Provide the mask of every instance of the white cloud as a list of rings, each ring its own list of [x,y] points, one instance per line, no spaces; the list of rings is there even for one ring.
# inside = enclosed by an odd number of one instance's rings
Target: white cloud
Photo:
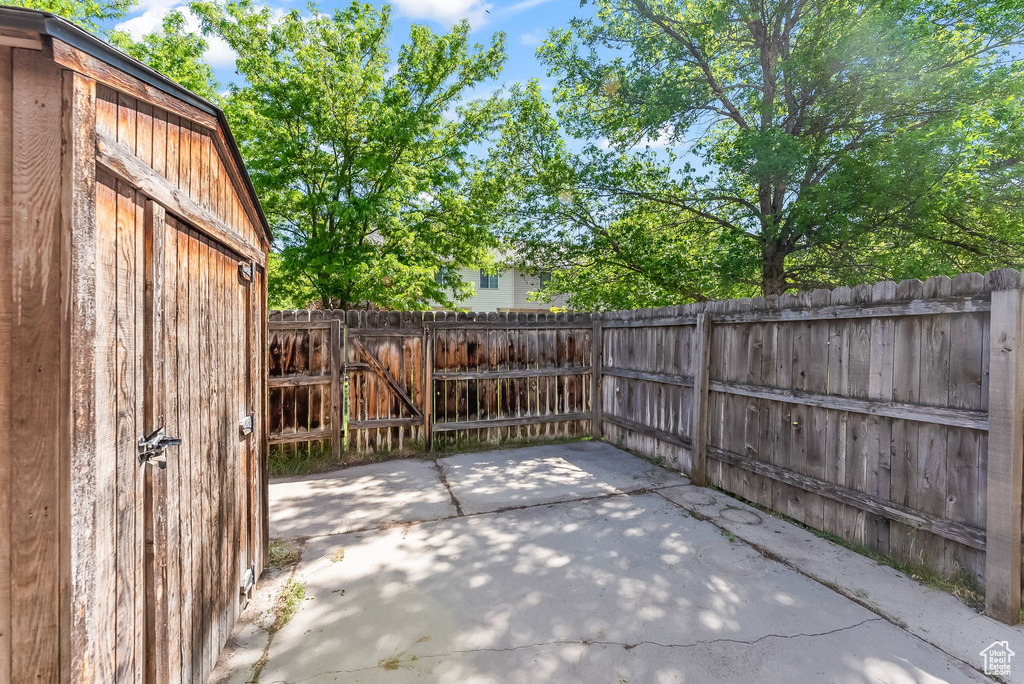
[[[521,43],[526,46],[532,46],[539,45],[546,37],[548,33],[547,29],[542,28],[538,28],[533,31],[525,33],[521,35]]]
[[[178,0],[144,0],[138,4],[144,9],[142,13],[117,24],[115,28],[125,31],[136,40],[140,40],[144,35],[159,31],[165,15],[172,10],[179,10],[185,15],[187,31],[199,32],[200,26],[197,18],[192,14],[187,5],[175,4]],[[216,36],[206,36],[208,47],[204,57],[212,67],[234,67],[237,54],[224,40]]]
[[[671,127],[667,127],[659,131],[658,137],[653,139],[648,136],[644,136],[638,143],[638,147],[643,146],[653,148],[664,148],[673,143],[674,129]]]
[[[672,126],[666,126],[659,131],[659,135],[655,138],[648,136],[644,136],[635,144],[628,147],[628,149],[648,148],[651,149],[663,149],[672,145],[684,143],[682,139],[674,140],[675,130]],[[601,149],[607,150],[612,148],[611,142],[606,138],[602,138],[598,144]]]
[[[462,19],[468,19],[471,25],[475,28],[485,23],[489,12],[493,7],[492,3],[481,0],[394,0],[393,4],[397,7],[402,14],[411,18],[432,20],[444,24],[452,24]]]
[[[516,14],[551,1],[549,0],[519,0],[521,1],[504,9],[502,13],[511,14]]]
[[[142,14],[121,22],[116,25],[117,29],[127,32],[136,40],[149,33],[159,30],[163,17],[171,8],[167,7],[165,8],[153,8],[145,10]]]
[[[205,58],[212,67],[230,67],[233,69],[237,58],[237,54],[226,41],[219,37],[206,37],[209,46],[205,54]]]

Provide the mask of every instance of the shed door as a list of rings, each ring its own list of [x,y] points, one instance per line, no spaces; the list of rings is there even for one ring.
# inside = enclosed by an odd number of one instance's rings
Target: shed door
[[[239,613],[240,592],[254,561],[251,545],[249,499],[254,433],[245,423],[253,408],[250,378],[252,326],[249,302],[250,281],[240,272],[239,257],[148,201],[146,208],[146,367],[145,434],[163,426],[166,436],[181,439],[181,445],[165,449],[166,465],[145,464],[147,539],[147,681],[205,681]]]

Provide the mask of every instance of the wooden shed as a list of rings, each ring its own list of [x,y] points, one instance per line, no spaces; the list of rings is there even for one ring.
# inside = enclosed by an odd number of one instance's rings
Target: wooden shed
[[[205,681],[265,560],[267,529],[264,411],[266,254],[272,237],[223,114],[216,107],[67,22],[42,12],[2,7],[0,14],[0,683]]]

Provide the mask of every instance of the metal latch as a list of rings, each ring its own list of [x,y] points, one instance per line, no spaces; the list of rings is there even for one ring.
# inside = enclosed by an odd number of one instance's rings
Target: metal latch
[[[252,433],[254,429],[254,414],[250,413],[249,415],[242,418],[239,423],[240,430],[242,435],[247,435]]]
[[[238,261],[239,275],[243,280],[250,281],[253,279],[254,271],[254,266],[253,262]]]
[[[169,447],[178,446],[183,442],[180,438],[166,437],[164,427],[160,427],[150,435],[145,437],[140,437],[138,441],[138,455],[140,464],[145,464],[150,462],[155,463],[162,469],[166,468],[166,454],[163,452]]]

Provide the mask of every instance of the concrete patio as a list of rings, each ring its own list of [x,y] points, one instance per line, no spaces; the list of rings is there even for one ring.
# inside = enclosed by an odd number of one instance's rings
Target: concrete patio
[[[264,577],[258,596],[237,628],[213,677],[217,682],[607,682],[985,682],[979,651],[996,639],[1009,640],[1011,648],[1024,644],[1024,632],[982,617],[950,596],[924,587],[894,571],[714,491],[692,486],[684,477],[602,443],[580,442],[451,456],[434,461],[402,459],[271,484],[271,535],[278,538],[301,538],[301,560],[291,569]],[[305,584],[306,597],[294,618],[277,632],[262,627],[275,592],[289,576]]]

